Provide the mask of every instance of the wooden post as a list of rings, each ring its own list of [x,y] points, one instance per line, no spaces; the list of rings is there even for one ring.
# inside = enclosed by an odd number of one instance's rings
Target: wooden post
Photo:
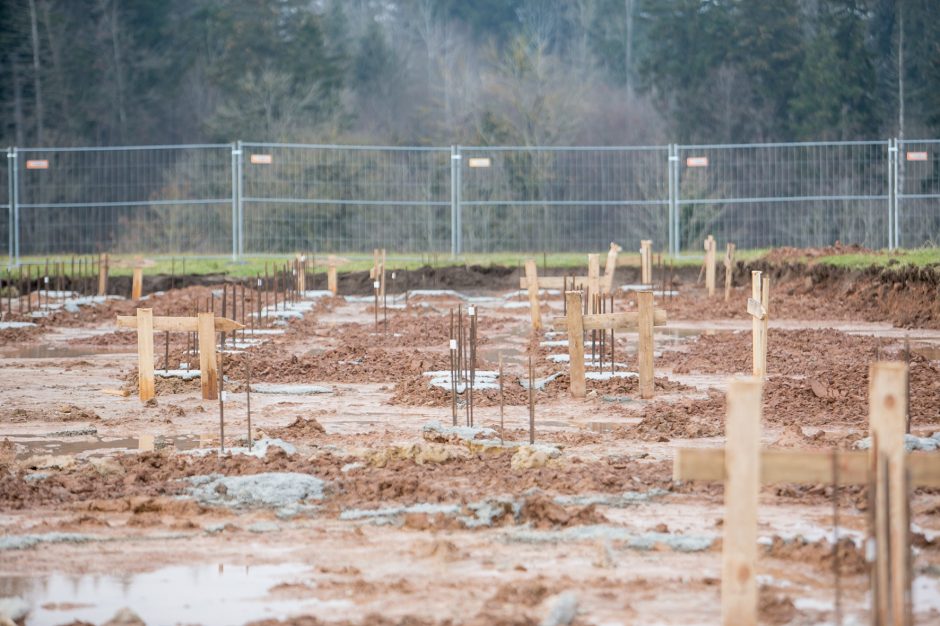
[[[749,626],[757,624],[758,599],[755,572],[757,557],[757,511],[760,481],[761,391],[763,382],[758,378],[733,380],[729,386],[727,411],[725,461],[726,480],[725,485],[725,511],[723,523],[722,576],[722,623],[728,626]]]
[[[884,623],[906,624],[907,607],[910,600],[910,583],[907,564],[910,550],[907,499],[907,471],[904,438],[906,426],[908,368],[904,362],[878,362],[870,364],[869,379],[869,417],[872,440],[878,444],[872,446],[872,453],[877,454],[874,464],[876,469],[876,546],[878,557],[877,581],[876,588],[879,593],[878,605],[890,619]],[[881,487],[887,484],[887,494]]]
[[[639,312],[638,323],[639,340],[638,347],[638,358],[639,392],[642,399],[652,398],[654,394],[654,378],[653,355],[654,350],[653,339],[654,314],[653,303],[653,294],[651,290],[637,291],[637,296]]]
[[[716,283],[716,244],[713,236],[709,235],[705,241],[705,279],[707,292],[709,297],[713,297],[715,293]]]
[[[336,258],[333,254],[328,257],[328,272],[327,276],[328,284],[328,289],[335,297],[338,293],[338,284],[337,277]]]
[[[566,326],[568,336],[570,391],[573,398],[585,398],[586,390],[583,333],[583,312],[582,295],[580,291],[569,291],[565,293],[567,311],[566,316]]]
[[[306,259],[304,255],[297,253],[295,258],[296,280],[297,291],[302,295],[306,292],[306,272],[305,263]]]
[[[98,290],[98,296],[106,296],[108,275],[108,271],[109,255],[104,253],[99,255]]]
[[[600,293],[600,281],[599,258],[599,254],[588,254],[588,284],[589,292],[592,298],[596,295]]]
[[[724,260],[725,274],[725,302],[731,301],[730,299],[732,284],[734,257],[735,249],[735,243],[728,243],[726,249],[726,256]]]
[[[153,358],[153,317],[151,308],[136,310],[137,318],[138,360],[139,397],[141,401],[147,402],[155,396],[155,388]]]
[[[143,267],[134,267],[133,270],[132,286],[131,299],[136,301],[142,297],[142,281]]]
[[[537,268],[535,259],[526,259],[525,266],[526,279],[530,305],[530,311],[533,330],[537,331],[541,330],[542,326],[538,293],[539,288],[538,283]]]
[[[386,291],[386,249],[383,248],[381,251],[381,260],[379,280],[380,280],[380,299],[384,302]]]
[[[208,400],[218,399],[218,364],[216,356],[215,327],[215,315],[211,312],[198,313],[198,334],[202,398]]]
[[[769,285],[770,281],[769,276],[761,275],[761,304],[764,314],[760,322],[761,326],[760,341],[761,376],[766,376],[767,372],[767,359],[769,331],[769,315],[770,311],[769,298]]]
[[[646,285],[652,285],[652,256],[651,252],[652,240],[641,240],[641,246],[640,250],[641,258],[641,284]]]
[[[603,293],[609,295],[613,289],[614,277],[616,269],[617,259],[619,253],[623,248],[614,242],[611,242],[607,257],[605,268],[603,284]]]
[[[752,350],[753,376],[762,377],[766,374],[766,356],[767,344],[765,334],[767,330],[767,311],[763,300],[765,291],[769,300],[769,284],[763,279],[761,271],[752,271],[752,295],[748,302],[748,312],[752,317]]]

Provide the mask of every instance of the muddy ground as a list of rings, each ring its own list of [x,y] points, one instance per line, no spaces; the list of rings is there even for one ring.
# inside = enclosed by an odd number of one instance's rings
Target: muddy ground
[[[265,314],[233,352],[225,353],[224,454],[219,451],[220,403],[201,399],[199,380],[158,379],[156,401],[137,400],[136,334],[115,329],[114,315],[132,313],[138,304],[120,299],[36,318],[37,327],[0,330],[0,610],[27,624],[600,624],[712,624],[720,622],[722,485],[672,480],[675,447],[723,445],[726,381],[750,370],[750,322],[745,313],[749,266],[737,265],[732,299],[708,298],[691,269],[664,278],[679,295],[656,300],[670,320],[656,332],[656,397],[638,399],[635,334],[617,334],[612,350],[618,376],[589,381],[586,400],[570,399],[563,335],[531,334],[527,302],[517,292],[518,268],[431,269],[395,275],[387,308],[374,309],[366,273],[343,276],[340,298],[305,298],[281,318]],[[769,447],[851,449],[867,436],[867,371],[876,358],[910,361],[911,433],[926,438],[940,430],[940,317],[937,270],[884,269],[858,272],[789,264],[794,255],[783,251],[755,265],[772,274],[769,374],[764,390],[763,440]],[[832,623],[837,577],[845,623],[868,621],[867,577],[863,549],[868,500],[862,487],[839,490],[839,541],[833,550],[831,486],[765,485],[761,495],[759,581],[763,624]],[[474,390],[474,428],[454,428],[450,386],[432,387],[427,372],[449,369],[450,311],[473,304],[479,314],[476,370],[495,370],[504,363],[502,416],[498,388]],[[940,492],[918,489],[912,501],[914,537],[914,608],[917,624],[940,621]],[[185,315],[220,303],[220,277],[195,282],[174,277],[176,288],[147,297],[156,315]],[[156,367],[199,366],[189,335],[155,336]],[[538,378],[557,376],[535,393],[535,446],[529,446],[528,357]],[[561,297],[547,293],[541,310],[546,319],[562,313]],[[459,395],[456,424],[467,426],[469,394]],[[636,308],[630,292],[619,292],[616,310]],[[617,284],[636,282],[635,270],[620,268]],[[246,310],[256,310],[261,297],[248,292]],[[247,422],[250,379],[251,433]]]

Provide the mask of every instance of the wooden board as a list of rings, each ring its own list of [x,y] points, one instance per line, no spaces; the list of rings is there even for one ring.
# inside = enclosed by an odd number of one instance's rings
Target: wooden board
[[[538,279],[536,261],[533,259],[526,259],[525,266],[526,277],[528,280],[528,294],[530,306],[530,313],[533,330],[538,331],[542,328],[540,305],[538,298]]]
[[[723,528],[722,569],[722,622],[727,626],[751,626],[757,624],[758,592],[756,580],[757,546],[757,513],[760,484],[760,438],[761,434],[762,384],[759,379],[739,379],[731,382],[728,392],[726,431],[725,467],[727,475],[725,482],[725,508]]]
[[[198,321],[196,317],[179,317],[162,316],[153,318],[153,330],[172,332],[195,332],[199,330]],[[229,332],[246,328],[245,326],[231,319],[220,317],[214,317],[214,327],[217,332]],[[118,316],[117,317],[117,327],[133,329],[138,328],[137,318],[133,316]]]
[[[654,317],[653,300],[653,291],[639,291],[637,297],[639,311],[638,320],[638,332],[639,336],[638,349],[638,360],[639,392],[642,399],[652,398],[654,394],[654,376],[653,355],[654,351],[653,338]]]
[[[218,400],[218,364],[216,356],[216,349],[214,317],[211,312],[198,313],[198,335],[200,366],[200,373],[202,396],[204,400]]]
[[[585,365],[584,358],[583,327],[582,323],[583,315],[583,308],[582,295],[580,291],[570,291],[565,293],[567,312],[566,325],[568,332],[569,364],[569,386],[572,397],[579,398],[584,398],[586,394]]]
[[[155,387],[153,357],[153,323],[152,308],[137,309],[138,369],[139,400],[146,402],[155,397]]]
[[[608,313],[587,315],[583,317],[583,330],[591,330],[612,329],[616,331],[623,331],[636,330],[638,326],[639,312],[623,312],[619,313]],[[654,309],[653,316],[653,326],[664,326],[667,322],[667,312],[662,309]],[[553,317],[551,327],[555,330],[567,330],[567,324],[566,317]]]

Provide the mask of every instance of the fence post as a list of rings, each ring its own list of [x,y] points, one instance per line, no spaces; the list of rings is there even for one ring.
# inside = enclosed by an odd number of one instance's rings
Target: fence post
[[[244,153],[242,140],[238,140],[236,149],[237,177],[237,186],[236,184],[237,198],[238,230],[238,252],[239,256],[244,256],[244,212],[243,189],[243,153]]]
[[[10,224],[9,222],[11,251],[14,263],[17,267],[20,263],[19,207],[18,170],[18,151],[14,145],[8,153],[8,173],[10,192]]]
[[[8,264],[13,266],[14,256],[14,242],[13,238],[14,226],[14,210],[12,176],[14,169],[15,157],[14,148],[8,146],[7,155],[7,160],[8,206],[8,255],[9,259]]]
[[[668,173],[670,178],[669,182],[670,202],[672,229],[670,233],[670,248],[673,256],[678,256],[680,248],[680,237],[681,229],[680,222],[679,199],[680,194],[679,185],[679,165],[678,146],[675,144],[670,144],[669,151],[669,166]]]
[[[888,249],[892,251],[895,247],[896,232],[895,234],[895,216],[897,209],[896,169],[897,151],[897,139],[889,138],[887,143],[888,157],[887,163],[888,201],[888,210],[887,214],[888,224],[887,234],[888,238]]]
[[[237,165],[238,151],[237,144],[231,143],[231,208],[232,212],[231,219],[232,243],[232,262],[236,261],[238,257],[238,239],[239,235],[238,220],[238,204],[237,181]]]
[[[904,140],[894,139],[895,144],[892,175],[893,179],[894,207],[894,235],[893,248],[896,249],[900,247],[900,220],[899,218],[901,203],[903,196],[903,159],[902,157]]]
[[[461,176],[461,162],[462,156],[460,152],[460,147],[451,145],[451,256],[456,257],[461,253],[462,243],[462,234],[460,198]]]

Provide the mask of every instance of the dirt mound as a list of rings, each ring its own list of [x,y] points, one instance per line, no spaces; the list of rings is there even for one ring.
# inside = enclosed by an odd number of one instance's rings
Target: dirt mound
[[[607,518],[598,512],[593,504],[582,507],[565,507],[559,504],[551,497],[542,492],[526,496],[520,511],[521,520],[530,523],[533,527],[541,529],[584,524],[600,524],[608,522]]]
[[[639,424],[621,429],[624,435],[642,440],[663,442],[675,439],[689,439],[720,436],[724,434],[723,425],[726,408],[723,394],[711,392],[708,399],[686,400],[675,403],[658,402],[648,406],[643,410],[643,418]]]
[[[802,538],[786,541],[778,536],[773,536],[771,545],[763,547],[763,554],[767,557],[800,562],[814,567],[819,570],[832,571],[833,567],[834,553],[832,544],[827,540],[808,541]],[[837,551],[839,566],[839,570],[842,575],[858,575],[866,573],[869,567],[865,559],[863,548],[857,546],[850,538],[844,537],[839,539]]]
[[[813,259],[829,256],[834,256],[850,254],[861,254],[872,255],[881,253],[857,244],[843,244],[837,241],[834,245],[814,248],[804,248],[782,247],[771,249],[760,259],[769,263],[778,263],[782,261]]]

